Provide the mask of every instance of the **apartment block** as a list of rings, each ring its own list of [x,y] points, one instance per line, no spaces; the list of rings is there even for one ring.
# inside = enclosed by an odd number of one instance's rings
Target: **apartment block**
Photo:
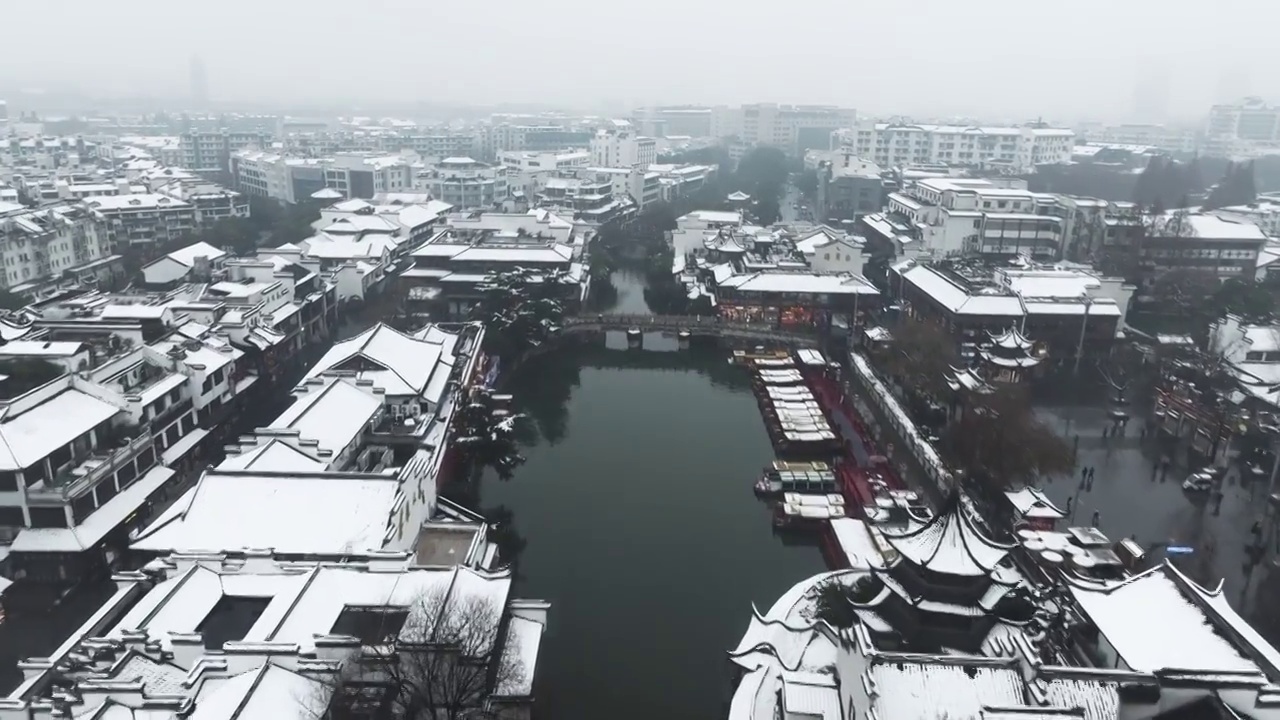
[[[872,161],[883,167],[900,167],[934,164],[989,167],[1017,172],[1031,172],[1037,165],[1065,163],[1071,161],[1075,132],[1067,129],[1021,127],[980,127],[887,123],[864,121],[852,127],[838,130],[831,135],[831,146],[851,149],[856,156]]]

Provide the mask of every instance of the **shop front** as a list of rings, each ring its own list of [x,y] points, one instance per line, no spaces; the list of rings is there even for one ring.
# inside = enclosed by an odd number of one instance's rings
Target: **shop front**
[[[749,324],[756,324],[771,327],[778,327],[780,312],[779,308],[775,306],[747,305],[738,305],[722,303],[718,306],[721,319],[727,322]]]

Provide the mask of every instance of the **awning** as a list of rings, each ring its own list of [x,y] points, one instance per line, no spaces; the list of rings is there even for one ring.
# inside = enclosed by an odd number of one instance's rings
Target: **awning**
[[[181,460],[207,436],[208,430],[201,428],[197,428],[180,439],[161,454],[161,460],[166,466],[175,464]]]

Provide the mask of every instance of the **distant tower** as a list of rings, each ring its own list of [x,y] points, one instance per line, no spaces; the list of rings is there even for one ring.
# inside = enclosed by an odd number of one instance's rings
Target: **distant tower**
[[[206,70],[203,60],[196,54],[190,61],[190,86],[192,101],[196,109],[206,109],[208,101],[208,91]]]

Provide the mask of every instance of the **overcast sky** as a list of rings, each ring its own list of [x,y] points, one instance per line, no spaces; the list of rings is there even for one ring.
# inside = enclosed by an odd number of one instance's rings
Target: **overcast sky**
[[[968,115],[986,118],[1131,119],[1140,109],[1189,118],[1205,113],[1209,104],[1246,91],[1280,102],[1280,67],[1274,34],[1280,25],[1280,0],[896,0],[649,0],[638,2],[571,0],[217,0],[208,3],[173,0],[2,0],[0,24],[9,27],[0,43],[0,88],[75,90],[97,96],[122,94],[185,97],[190,93],[190,57],[197,53],[206,65],[210,97],[219,102],[433,100],[448,103],[538,102],[586,109],[603,104],[789,102],[843,104],[869,114]]]

